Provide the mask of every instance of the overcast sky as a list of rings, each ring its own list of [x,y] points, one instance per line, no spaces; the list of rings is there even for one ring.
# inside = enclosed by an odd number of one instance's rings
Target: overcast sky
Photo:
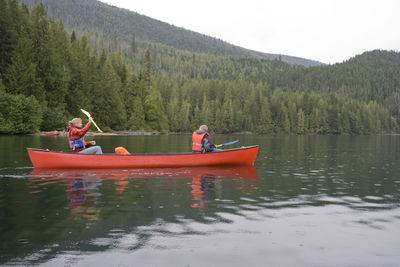
[[[319,61],[331,64],[341,62],[366,51],[380,49],[400,51],[400,0],[245,0],[203,0],[199,1],[179,0],[100,0],[108,4],[128,9],[161,21],[190,30],[221,39],[235,45],[262,52],[295,56]]]

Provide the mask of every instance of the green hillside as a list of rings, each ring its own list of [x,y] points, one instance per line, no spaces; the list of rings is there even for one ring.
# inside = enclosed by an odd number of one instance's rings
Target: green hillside
[[[283,61],[298,65],[311,66],[321,65],[322,63],[297,57],[263,53],[249,50],[228,43],[221,40],[168,24],[131,11],[110,6],[101,2],[94,0],[82,0],[78,1],[70,0],[22,0],[30,9],[40,3],[43,3],[48,15],[62,21],[68,29],[72,29],[87,36],[94,36],[91,38],[97,38],[101,34],[103,39],[110,40],[115,39],[130,46],[134,39],[138,46],[142,46],[157,45],[161,44],[173,48],[198,53],[202,53],[221,56],[229,56],[248,57],[262,59],[282,59]]]
[[[87,28],[88,36],[77,35],[74,29],[66,30],[64,24],[48,15],[44,5],[28,8],[14,0],[0,0],[0,126],[0,133],[15,134],[64,129],[67,121],[74,117],[81,116],[80,107],[89,110],[103,130],[136,130],[170,132],[190,132],[201,124],[207,124],[212,131],[223,133],[246,131],[262,133],[317,134],[363,134],[398,133],[400,120],[400,76],[399,53],[392,51],[370,51],[339,64],[325,66],[307,67],[287,63],[277,59],[271,60],[256,57],[193,52],[154,42],[136,41],[127,47],[117,39],[112,40],[103,35],[97,37]]]

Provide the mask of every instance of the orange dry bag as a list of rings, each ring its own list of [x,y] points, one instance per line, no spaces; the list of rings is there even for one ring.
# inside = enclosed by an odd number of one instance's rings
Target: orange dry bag
[[[115,153],[118,154],[125,155],[129,155],[130,153],[123,147],[116,147],[115,149]]]

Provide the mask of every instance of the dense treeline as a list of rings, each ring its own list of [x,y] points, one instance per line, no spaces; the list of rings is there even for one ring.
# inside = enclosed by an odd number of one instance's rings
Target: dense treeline
[[[95,0],[76,1],[38,0],[22,0],[31,7],[42,1],[50,15],[65,21],[70,31],[77,30],[85,35],[94,49],[94,53],[100,54],[104,48],[110,53],[121,52],[132,67],[134,72],[138,73],[144,65],[143,55],[147,49],[151,52],[153,64],[152,68],[154,73],[171,76],[180,75],[190,78],[215,79],[230,80],[242,78],[256,83],[260,81],[267,83],[272,90],[279,88],[292,91],[312,91],[328,93],[335,92],[345,97],[349,97],[363,101],[375,101],[388,107],[393,116],[400,118],[398,106],[400,97],[398,92],[400,87],[400,54],[393,51],[375,51],[366,53],[342,64],[309,68],[286,64],[282,61],[308,66],[317,63],[302,59],[280,55],[272,55],[276,60],[263,60],[271,55],[239,48],[203,35],[184,30],[130,11],[109,6]]]
[[[389,115],[387,109],[373,101],[367,103],[344,98],[334,93],[328,94],[320,94],[312,92],[285,92],[279,89],[273,91],[269,90],[267,85],[260,82],[256,84],[242,80],[232,81],[210,80],[192,80],[186,82],[179,88],[172,88],[162,92],[163,98],[168,101],[166,109],[172,131],[185,131],[191,129],[205,121],[209,122],[212,128],[220,132],[227,132],[248,130],[260,133],[294,133],[299,134],[312,133],[325,134],[329,133],[334,134],[341,133],[364,134],[397,131],[397,121]],[[168,84],[164,80],[161,84]]]
[[[103,50],[96,55],[86,37],[77,37],[75,33],[68,34],[61,23],[47,18],[43,4],[29,10],[24,5],[20,6],[16,0],[0,0],[0,32],[2,37],[0,41],[0,133],[28,133],[41,130],[45,131],[65,128],[67,121],[76,116],[81,116],[80,107],[89,110],[104,130],[131,130],[187,132],[193,130],[201,124],[208,124],[212,131],[223,132],[251,131],[261,133],[316,133],[320,134],[335,133],[363,134],[397,132],[398,126],[393,106],[397,103],[395,98],[390,106],[387,102],[398,90],[396,77],[392,80],[386,76],[389,72],[382,71],[387,83],[388,93],[378,103],[370,92],[379,93],[378,85],[372,85],[364,91],[365,81],[361,78],[348,85],[349,90],[333,90],[341,87],[330,83],[335,76],[321,67],[309,69],[287,64],[278,60],[271,61],[245,58],[221,57],[165,49],[165,54],[150,49],[135,50],[135,57],[127,58],[121,53],[110,54]],[[366,97],[353,96],[354,88],[362,94],[370,94]],[[322,74],[323,79],[312,79],[313,72]],[[399,71],[395,64],[393,72]],[[344,67],[353,70],[349,64]],[[373,73],[374,68],[366,68]],[[345,72],[346,77],[354,78]],[[340,66],[329,66],[336,69]]]

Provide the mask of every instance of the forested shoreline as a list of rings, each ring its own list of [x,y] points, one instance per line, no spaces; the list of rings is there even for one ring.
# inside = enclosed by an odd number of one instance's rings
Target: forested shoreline
[[[288,64],[281,61],[209,56],[181,51],[176,53],[184,58],[185,65],[164,61],[163,55],[149,48],[135,50],[135,57],[127,57],[122,53],[95,52],[86,36],[79,37],[74,32],[68,34],[62,23],[48,18],[43,4],[30,9],[14,0],[0,0],[0,106],[0,134],[21,134],[64,129],[71,117],[82,117],[80,107],[89,111],[104,131],[135,131],[190,132],[201,124],[207,124],[212,132],[225,133],[248,131],[256,133],[321,134],[364,134],[399,133],[399,60],[387,67],[387,62],[392,62],[393,56],[386,61],[384,57],[391,53],[399,57],[397,52],[375,52],[369,66],[354,59],[346,63],[329,66],[306,68]],[[142,64],[132,64],[136,57]],[[175,58],[166,54],[164,58]]]

